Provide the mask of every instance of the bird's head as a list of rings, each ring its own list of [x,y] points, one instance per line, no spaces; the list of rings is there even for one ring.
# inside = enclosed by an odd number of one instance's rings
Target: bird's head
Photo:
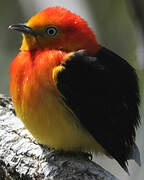
[[[40,12],[31,18],[27,23],[23,24],[14,24],[10,26],[9,25],[9,29],[13,29],[17,31],[19,31],[23,33],[23,40],[21,48],[21,50],[32,50],[41,48],[41,49],[45,48],[62,50],[68,52],[74,51],[82,49],[86,49],[89,53],[95,53],[100,47],[100,46],[97,42],[95,35],[89,27],[85,20],[84,20],[79,16],[63,8],[56,6],[58,7],[50,7]]]

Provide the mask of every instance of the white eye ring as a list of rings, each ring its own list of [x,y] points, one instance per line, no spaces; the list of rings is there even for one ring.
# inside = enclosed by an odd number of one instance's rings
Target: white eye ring
[[[46,30],[46,31],[49,37],[50,36],[55,36],[57,33],[57,29],[54,27],[48,27]]]

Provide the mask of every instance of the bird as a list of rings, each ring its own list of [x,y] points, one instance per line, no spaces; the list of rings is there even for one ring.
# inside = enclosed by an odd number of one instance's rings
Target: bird
[[[25,24],[11,24],[8,29],[21,32],[23,37],[22,44],[19,52],[10,65],[10,92],[17,116],[21,119],[25,126],[39,143],[47,146],[56,150],[62,150],[66,152],[92,152],[96,154],[105,154],[110,158],[114,158],[127,173],[128,171],[128,159],[134,159],[138,164],[140,157],[138,148],[135,143],[136,131],[140,124],[139,106],[140,100],[138,78],[135,68],[118,55],[102,45],[98,42],[95,34],[86,21],[78,15],[66,9],[59,6],[46,8],[30,18]]]

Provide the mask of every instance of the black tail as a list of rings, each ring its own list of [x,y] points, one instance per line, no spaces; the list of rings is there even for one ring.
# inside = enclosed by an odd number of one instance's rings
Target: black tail
[[[134,143],[132,150],[129,155],[128,158],[128,160],[133,159],[131,160],[135,160],[136,163],[140,166],[141,166],[141,162],[139,149],[138,148],[136,144]]]

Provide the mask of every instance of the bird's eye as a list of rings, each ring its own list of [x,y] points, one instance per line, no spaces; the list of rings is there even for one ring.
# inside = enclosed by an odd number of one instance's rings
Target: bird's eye
[[[48,27],[46,30],[46,31],[49,37],[50,36],[55,36],[57,33],[57,29],[54,27]]]

